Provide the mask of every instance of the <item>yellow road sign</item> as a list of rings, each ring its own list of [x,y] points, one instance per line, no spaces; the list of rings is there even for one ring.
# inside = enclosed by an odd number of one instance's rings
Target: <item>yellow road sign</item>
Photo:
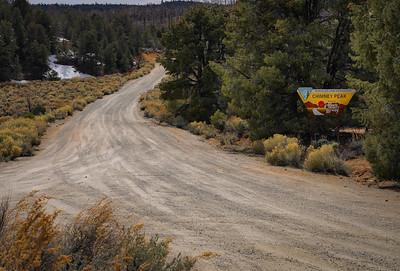
[[[327,115],[337,115],[341,113],[349,103],[354,95],[356,90],[350,89],[313,89],[309,87],[298,88],[297,92],[305,105],[307,109],[315,115],[320,115],[318,116]]]

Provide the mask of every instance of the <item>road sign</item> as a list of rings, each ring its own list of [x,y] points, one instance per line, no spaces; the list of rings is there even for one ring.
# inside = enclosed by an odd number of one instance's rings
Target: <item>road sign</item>
[[[337,115],[341,113],[349,103],[356,91],[352,89],[314,89],[310,87],[300,87],[297,91],[301,99],[306,106],[307,110],[311,111],[315,115],[319,116],[328,115]]]

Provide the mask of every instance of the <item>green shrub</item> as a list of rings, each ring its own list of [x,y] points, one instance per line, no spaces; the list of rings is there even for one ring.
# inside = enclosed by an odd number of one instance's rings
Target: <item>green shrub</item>
[[[291,165],[289,166],[294,166],[299,167],[301,160],[303,151],[301,146],[299,143],[297,138],[290,138],[286,136],[278,134],[275,134],[274,136],[264,141],[265,155],[266,159],[271,165],[284,166]]]
[[[363,149],[365,153],[367,160],[369,161],[376,176],[381,179],[388,179],[400,181],[400,125],[397,124],[397,129],[392,129],[395,127],[388,127],[386,131],[380,131],[379,133],[372,131],[367,135],[363,145]],[[394,123],[393,126],[396,126]]]
[[[42,104],[39,104],[35,105],[32,109],[32,114],[35,115],[41,115],[46,113],[46,109]]]
[[[217,110],[210,118],[211,124],[216,128],[222,131],[225,127],[225,123],[227,120],[227,115],[219,110]]]
[[[265,155],[265,150],[264,145],[262,140],[258,140],[253,142],[252,143],[252,149],[255,154],[264,155]]]
[[[72,106],[74,110],[77,110],[82,111],[87,104],[86,100],[84,98],[80,97],[75,99],[74,99],[72,103]]]
[[[187,121],[181,116],[177,116],[177,117],[173,119],[172,124],[173,125],[179,128],[183,128],[187,126]]]
[[[331,173],[335,174],[348,175],[350,174],[350,169],[345,165],[344,161],[340,159],[337,155],[335,151],[335,144],[330,144],[328,145],[323,145],[319,148],[315,148],[311,146],[308,148],[306,158],[304,162],[304,168],[309,171],[318,172]]]

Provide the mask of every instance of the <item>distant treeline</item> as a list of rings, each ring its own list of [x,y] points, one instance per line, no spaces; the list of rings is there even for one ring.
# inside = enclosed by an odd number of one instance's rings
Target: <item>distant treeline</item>
[[[128,15],[135,25],[146,26],[167,26],[178,20],[187,9],[200,4],[199,2],[191,1],[173,1],[169,2],[165,2],[161,4],[141,5],[106,4],[98,4],[68,5],[61,4],[47,5],[35,5],[38,7],[54,15],[59,15],[69,11],[70,12],[74,12],[78,11],[83,12],[93,12],[105,14],[110,14],[110,10],[113,13]]]
[[[160,41],[162,32],[181,17],[185,10],[198,3],[181,1],[165,3],[161,5],[135,6],[117,5],[79,5],[75,6],[63,5],[31,5],[25,0],[0,0],[0,58],[1,62],[0,73],[0,81],[7,81],[11,79],[40,79],[53,76],[49,73],[48,58],[49,54],[56,54],[61,62],[75,65],[81,71],[94,75],[99,75],[117,72],[126,72],[136,66],[141,48],[161,48]]]

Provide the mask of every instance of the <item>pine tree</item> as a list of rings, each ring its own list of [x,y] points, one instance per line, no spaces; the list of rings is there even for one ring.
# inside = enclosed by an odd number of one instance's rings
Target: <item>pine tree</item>
[[[186,103],[179,109],[179,113],[183,114],[188,120],[208,120],[210,116],[218,107],[217,93],[220,87],[218,79],[216,75],[210,66],[210,61],[221,61],[224,57],[224,47],[222,42],[224,38],[225,13],[219,9],[213,9],[205,7],[196,7],[185,15],[180,22],[173,26],[165,34],[162,39],[163,46],[166,48],[165,57],[162,61],[162,63],[173,77],[174,80],[165,83],[161,86],[163,93],[163,97],[167,99],[185,99]]]
[[[371,162],[375,174],[379,177],[400,180],[400,101],[400,22],[398,15],[400,8],[400,0],[369,0],[364,3],[354,7],[353,19],[354,29],[351,41],[352,47],[355,53],[354,57],[357,67],[364,69],[366,76],[358,76],[350,78],[351,84],[361,91],[366,107],[358,109],[359,117],[369,129],[364,145],[367,159]]]
[[[117,71],[117,54],[116,45],[113,43],[111,43],[105,48],[104,55],[105,73],[113,73]]]
[[[41,44],[35,40],[28,43],[25,54],[24,71],[26,79],[42,79],[45,73],[49,70],[48,64],[48,60],[49,52],[45,44]]]
[[[16,78],[18,74],[20,69],[16,52],[17,49],[16,40],[13,29],[11,23],[4,20],[0,21],[0,64],[1,62],[0,69],[0,81],[6,81],[12,78]]]
[[[22,17],[24,18],[29,15],[30,11],[31,13],[31,8],[28,2],[29,1],[23,0],[14,0],[12,3],[13,8],[18,8],[21,13]]]
[[[266,0],[242,0],[237,2],[235,9],[227,27],[227,37],[226,42],[228,55],[226,64],[216,68],[223,80],[222,92],[229,98],[229,109],[249,121],[251,132],[251,136],[256,139],[270,136],[277,133],[302,135],[326,131],[327,125],[325,119],[308,118],[303,106],[297,96],[296,90],[301,86],[322,87],[329,78],[326,67],[326,61],[328,57],[330,39],[325,34],[331,29],[331,25],[321,23],[322,1],[311,1],[289,0],[282,1]]]
[[[90,30],[80,34],[78,48],[79,64],[79,68],[83,71],[93,75],[98,75],[102,74],[102,68],[101,64],[102,58],[102,52],[100,47],[100,43],[97,40],[97,36],[95,30]]]
[[[28,38],[23,19],[20,11],[18,8],[14,8],[13,11],[13,27],[15,31],[15,34],[18,48],[17,53],[19,56],[21,61],[23,62],[24,60],[24,49],[27,43]]]

